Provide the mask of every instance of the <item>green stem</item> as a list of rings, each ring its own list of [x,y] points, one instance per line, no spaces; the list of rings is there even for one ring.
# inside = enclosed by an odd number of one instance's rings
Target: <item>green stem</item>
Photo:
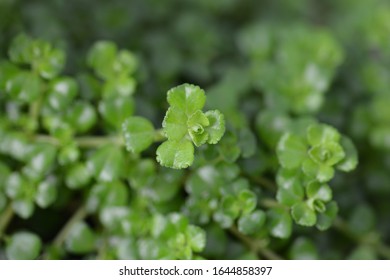
[[[347,222],[345,222],[342,218],[338,217],[334,222],[333,227],[353,241],[358,244],[366,244],[370,245],[375,249],[378,254],[379,255],[388,260],[390,260],[390,247],[383,243],[382,241],[378,240],[374,242],[365,240],[365,239],[356,235],[350,228]]]
[[[11,204],[9,204],[3,213],[0,218],[0,239],[1,239],[4,233],[10,222],[11,221],[14,214],[14,212]]]
[[[159,130],[155,130],[154,141],[155,142],[161,142],[167,139],[166,138],[166,137],[163,131],[163,129],[157,129]]]
[[[243,234],[234,226],[232,226],[229,230],[235,237],[241,241],[255,254],[260,254],[267,259],[272,260],[280,260],[283,258],[265,246],[264,246],[260,240],[256,240],[249,237]]]
[[[57,247],[61,247],[66,238],[71,230],[74,224],[83,220],[87,217],[88,214],[85,207],[81,206],[68,221],[58,234],[54,240],[53,242],[53,246]]]
[[[82,136],[80,137],[75,137],[74,140],[76,143],[76,145],[82,148],[94,148],[109,144],[121,146],[124,145],[122,138],[117,136],[111,136],[107,137],[101,136]],[[47,135],[37,135],[33,138],[39,142],[48,143],[56,146],[60,146],[61,144],[59,140],[54,137]]]

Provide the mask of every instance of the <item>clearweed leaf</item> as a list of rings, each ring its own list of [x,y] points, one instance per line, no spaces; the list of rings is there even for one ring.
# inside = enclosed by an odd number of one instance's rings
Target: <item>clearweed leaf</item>
[[[188,118],[187,125],[189,134],[194,144],[198,147],[205,143],[209,139],[209,135],[205,130],[210,124],[209,120],[206,116],[202,111],[198,110]]]
[[[309,183],[306,188],[307,197],[313,200],[320,200],[324,202],[329,202],[332,198],[332,191],[330,187],[326,184],[321,184],[318,182],[314,181],[310,183]]]
[[[25,34],[20,34],[14,38],[11,43],[8,53],[9,56],[11,61],[15,63],[26,64],[27,64],[31,63],[32,59],[32,39],[28,36]]]
[[[219,151],[221,157],[226,161],[230,163],[234,163],[239,157],[241,153],[241,150],[238,144],[238,140],[236,134],[230,131],[227,131],[224,136],[219,143],[217,147]]]
[[[224,184],[224,181],[221,172],[214,166],[210,165],[206,165],[199,168],[194,172],[190,175],[189,179],[186,181],[185,188],[188,193],[191,194],[191,197],[195,197],[203,200],[208,198],[213,197],[218,195],[220,190]]]
[[[189,84],[184,84],[173,88],[168,91],[167,96],[167,100],[170,105],[171,106],[181,110],[188,116],[192,115],[196,110],[202,110],[205,104],[206,98],[205,94],[203,90],[197,86]]]
[[[335,219],[337,215],[338,211],[338,207],[336,202],[334,200],[326,205],[326,209],[325,212],[321,213],[319,213],[317,217],[317,221],[316,226],[319,230],[324,231],[328,229],[332,226],[333,222]]]
[[[304,140],[294,134],[286,133],[281,138],[278,143],[276,152],[280,163],[282,167],[290,169],[297,168],[301,165],[307,154],[307,146]]]
[[[33,198],[26,196],[25,197],[19,198],[16,199],[12,201],[12,208],[16,214],[20,217],[24,219],[28,219],[29,218],[33,215],[35,208]]]
[[[341,161],[345,156],[344,150],[343,149],[338,143],[334,142],[327,142],[320,145],[312,147],[309,151],[308,153],[312,160],[319,164],[323,164],[328,166],[332,166]]]
[[[73,100],[76,96],[78,91],[78,85],[74,79],[69,77],[60,77],[50,82],[48,91],[47,96],[47,101],[52,109],[62,111],[66,109],[71,104]]]
[[[99,103],[99,108],[98,106],[99,112],[103,118],[108,124],[117,129],[121,127],[122,123],[129,117],[133,115],[134,111],[134,102],[132,98],[126,97],[119,97],[115,98],[111,98],[103,100]]]
[[[122,149],[118,147],[110,145],[108,146],[104,146],[100,148],[88,159],[87,163],[87,167],[89,171],[94,176],[96,180],[104,182],[110,182],[118,179],[122,177],[125,165],[124,155]]]
[[[286,130],[288,130],[291,120],[285,112],[280,112],[276,110],[266,110],[261,112],[257,115],[256,122],[256,130],[258,134],[261,138],[268,146],[272,148],[276,147],[278,142],[280,138]]]
[[[356,167],[358,163],[358,154],[356,149],[353,143],[348,137],[344,136],[342,136],[341,141],[341,145],[345,153],[345,157],[338,163],[337,162],[336,168],[345,172],[349,172],[356,168]]]
[[[71,228],[69,233],[66,238],[65,243],[66,248],[69,252],[77,254],[85,254],[94,251],[96,238],[94,233],[91,229],[86,223],[82,221],[74,224]]]
[[[19,68],[17,67],[13,64],[7,61],[1,61],[0,64],[0,89],[5,91],[6,89],[6,85],[7,81],[11,80],[12,77],[20,72]]]
[[[156,160],[163,166],[168,167],[176,169],[181,169],[189,167],[193,163],[194,157],[194,147],[190,141],[186,140],[179,141],[167,140],[160,145],[157,150],[157,155]]]
[[[79,162],[75,164],[70,166],[66,173],[65,180],[66,186],[71,189],[77,189],[85,187],[89,182],[91,179],[91,175],[90,171],[84,163]]]
[[[205,231],[201,228],[193,225],[189,225],[187,229],[187,237],[190,243],[191,249],[195,252],[202,252],[206,245],[206,235]]]
[[[308,141],[311,146],[315,146],[330,142],[339,142],[340,138],[340,135],[338,131],[334,128],[328,125],[324,124],[316,124],[309,126],[307,129],[307,137]]]
[[[330,166],[324,165],[325,164],[320,165],[315,162],[309,158],[308,158],[303,161],[302,168],[303,172],[308,176],[317,180],[321,183],[324,183],[330,181],[334,176],[334,168]]]
[[[119,73],[129,75],[134,73],[136,69],[138,64],[137,59],[134,54],[127,50],[119,50],[118,54],[114,63],[114,68],[117,73]]]
[[[353,228],[355,234],[359,236],[363,236],[373,230],[374,230],[376,223],[377,218],[375,214],[374,210],[370,205],[366,204],[358,204],[353,210],[352,214],[348,220],[348,224],[350,228]]]
[[[7,165],[6,165],[0,161],[0,178],[3,178],[0,181],[0,193],[2,192],[7,184],[8,179],[11,173],[11,171]]]
[[[293,241],[294,242],[289,252],[289,258],[293,260],[314,260],[318,259],[318,252],[314,244],[310,239],[304,237],[300,237]]]
[[[156,165],[154,160],[148,159],[142,159],[132,166],[129,172],[128,180],[130,184],[130,187],[136,189],[140,190],[141,189],[152,184],[155,179],[156,173]]]
[[[86,206],[87,210],[91,213],[93,213],[100,209],[105,207],[118,206],[125,206],[127,202],[128,198],[128,194],[127,187],[120,181],[114,181],[107,183],[99,183],[94,186],[93,187],[90,192],[87,199]]]
[[[121,97],[125,97],[130,98],[131,96],[134,92],[136,88],[136,80],[132,77],[124,76],[122,75],[114,78],[110,78],[110,80],[106,81],[103,86],[103,90],[102,94],[104,99],[107,99]]]
[[[39,180],[45,176],[49,170],[53,168],[53,165],[56,157],[57,151],[56,147],[49,144],[35,144],[31,149],[29,153],[27,165],[23,169],[23,173],[29,178],[33,180]]]
[[[238,199],[240,202],[240,207],[243,215],[248,214],[252,212],[256,207],[257,203],[257,197],[255,193],[249,190],[241,190],[238,195]]]
[[[27,189],[31,188],[31,186],[29,182],[22,174],[15,172],[13,172],[7,176],[7,180],[5,184],[5,193],[6,193],[8,197],[13,199],[23,197],[24,194]]]
[[[87,62],[90,67],[95,71],[96,75],[103,79],[110,79],[114,75],[114,71],[113,66],[116,58],[117,52],[117,48],[115,44],[111,42],[107,41],[97,41],[88,52]]]
[[[7,243],[5,251],[8,259],[15,260],[32,260],[36,259],[39,255],[40,251],[41,251],[42,243],[40,239],[36,234],[28,232],[22,231],[23,232],[18,232],[12,235],[10,239]]]
[[[290,237],[292,232],[292,222],[290,214],[284,209],[282,208],[273,208],[267,212],[267,221],[268,221],[267,225],[270,231],[271,235],[277,238],[286,239]]]
[[[22,71],[12,76],[6,83],[6,90],[10,95],[15,100],[27,103],[31,102],[35,100],[42,94],[41,89],[42,91],[42,83],[40,79],[36,74],[26,71]]]
[[[354,249],[348,257],[347,259],[350,260],[377,260],[379,259],[378,255],[376,251],[372,246],[364,244],[361,244],[363,245],[359,245],[356,249]]]
[[[224,196],[221,202],[221,209],[224,214],[228,216],[233,220],[239,216],[241,208],[240,202],[242,203],[243,198],[239,201],[232,195],[228,195]]]
[[[296,178],[299,173],[299,170],[291,170],[283,169],[278,172],[277,183],[278,181],[278,190],[276,196],[277,200],[282,204],[290,207],[297,203],[302,201],[304,198],[304,189],[300,180]]]
[[[152,144],[154,140],[155,130],[152,123],[148,120],[142,117],[133,116],[128,118],[123,122],[122,126],[122,130],[123,136],[125,140],[126,149],[131,152],[135,153],[139,153],[145,150]]]
[[[79,101],[72,105],[74,106],[69,108],[67,116],[67,119],[72,126],[72,128],[76,131],[80,133],[84,133],[88,131],[96,124],[97,120],[97,114],[95,108],[89,103],[83,101]]]
[[[213,110],[211,111],[207,111],[205,114],[209,121],[209,126],[206,127],[206,132],[207,132],[209,136],[207,140],[208,144],[214,144],[218,143],[223,136],[225,132],[225,122],[224,115],[220,112],[217,110]]]
[[[58,163],[63,166],[64,166],[77,162],[77,161],[80,157],[81,152],[76,143],[72,142],[68,144],[67,144],[60,149],[58,153]]]
[[[170,107],[167,112],[164,119],[162,124],[164,132],[166,136],[169,140],[179,141],[183,139],[187,134],[188,130],[187,124],[188,118],[185,113],[184,111],[174,107]]]
[[[254,133],[248,128],[244,128],[239,131],[239,143],[238,143],[242,152],[242,157],[245,158],[249,158],[254,156],[256,152],[257,146],[257,141]]]
[[[306,203],[308,202],[300,202],[294,205],[293,205],[291,210],[291,214],[296,223],[303,226],[312,226],[316,224],[317,219],[315,211]]]
[[[248,235],[258,233],[264,225],[266,221],[266,215],[264,211],[260,210],[257,210],[253,212],[245,215],[241,216],[238,221],[238,230],[244,234]]]
[[[53,48],[48,51],[35,61],[33,65],[35,70],[38,71],[41,76],[42,77],[46,79],[52,79],[59,75],[63,68],[65,64],[65,54],[62,50]]]
[[[58,192],[58,180],[54,177],[48,177],[43,181],[39,183],[37,187],[37,191],[35,197],[35,201],[39,207],[43,208],[47,208],[49,206],[54,203],[57,198]]]

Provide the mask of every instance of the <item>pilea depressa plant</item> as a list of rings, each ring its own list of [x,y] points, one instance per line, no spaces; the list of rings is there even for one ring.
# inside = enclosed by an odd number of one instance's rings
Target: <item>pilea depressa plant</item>
[[[50,1],[33,1],[9,0],[0,3],[0,259],[390,259],[389,197],[390,193],[390,117],[389,113],[390,63],[390,7],[387,1],[331,0],[319,3],[313,0],[286,1],[218,0],[157,1],[153,0],[111,1],[95,0],[93,8],[88,0]]]

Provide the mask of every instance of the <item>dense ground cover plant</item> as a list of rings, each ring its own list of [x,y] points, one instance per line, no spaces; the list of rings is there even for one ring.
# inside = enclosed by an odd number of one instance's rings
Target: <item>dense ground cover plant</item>
[[[17,259],[268,259],[389,259],[390,214],[389,131],[389,45],[390,7],[386,1],[281,1],[223,0],[213,1],[171,0],[95,1],[92,9],[89,1],[28,1],[7,0],[0,3],[0,258]]]

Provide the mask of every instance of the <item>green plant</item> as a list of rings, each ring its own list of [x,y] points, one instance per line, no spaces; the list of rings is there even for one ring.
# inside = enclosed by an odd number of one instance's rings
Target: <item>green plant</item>
[[[390,186],[388,87],[390,7],[386,1],[315,1],[169,0],[97,1],[93,8],[87,0],[51,1],[28,1],[11,0],[0,2],[0,230],[0,258],[17,259],[384,259],[390,259],[388,219]]]

